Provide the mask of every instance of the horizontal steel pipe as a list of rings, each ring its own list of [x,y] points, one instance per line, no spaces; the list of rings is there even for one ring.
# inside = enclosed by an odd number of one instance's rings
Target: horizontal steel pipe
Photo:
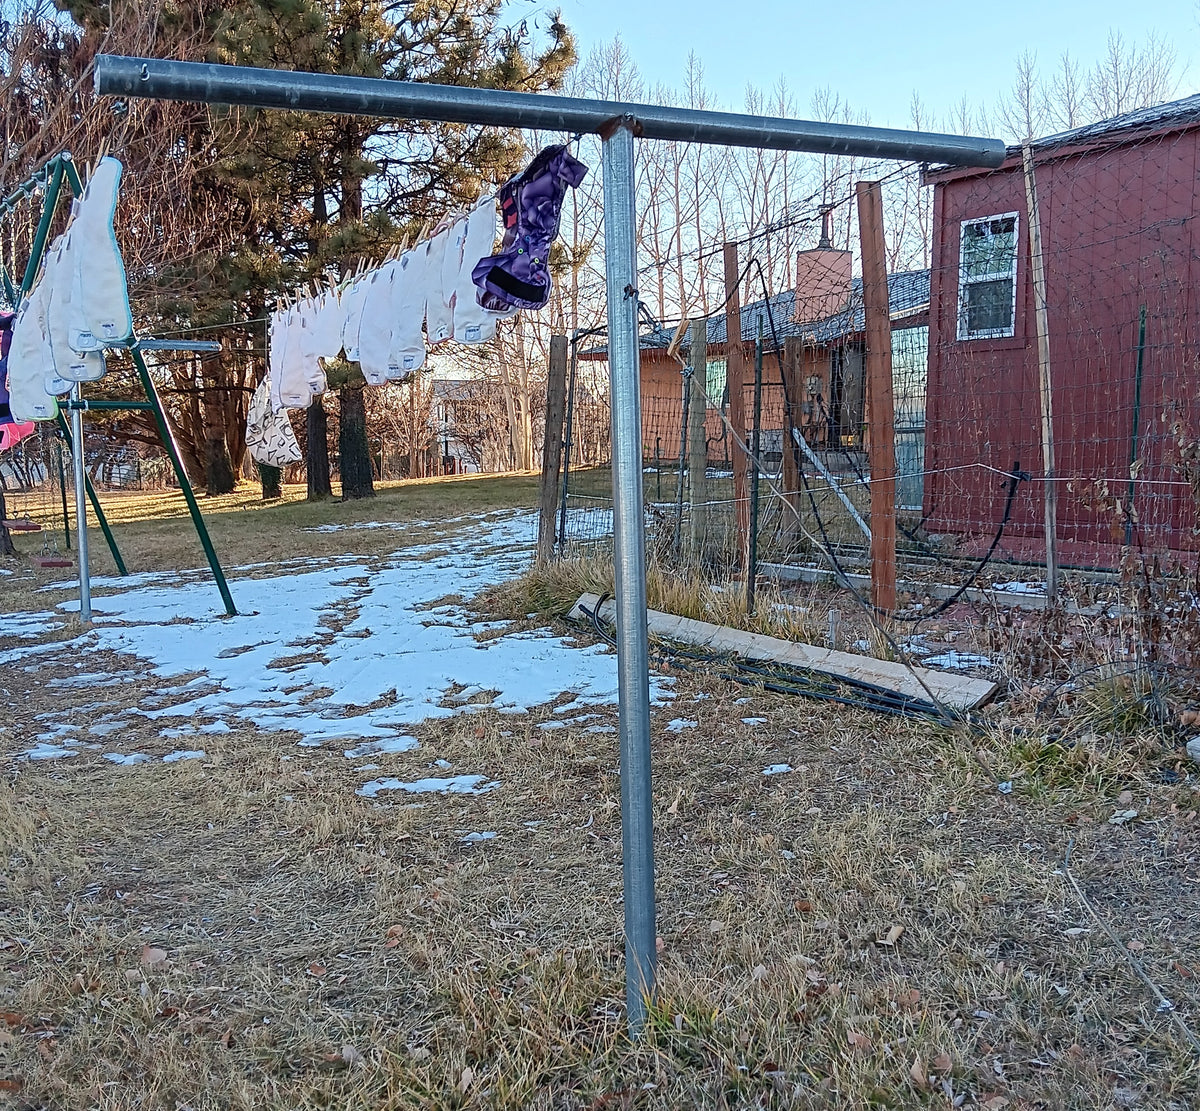
[[[644,138],[977,166],[999,166],[1006,154],[1001,140],[619,102],[346,76],[99,54],[94,63],[95,88],[99,94],[277,109],[437,121],[596,134],[614,117],[632,117]]]

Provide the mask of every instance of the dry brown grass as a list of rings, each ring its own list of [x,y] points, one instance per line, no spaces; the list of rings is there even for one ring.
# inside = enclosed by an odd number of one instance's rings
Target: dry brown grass
[[[536,728],[552,707],[517,717],[482,710],[422,724],[417,750],[372,758],[382,770],[361,772],[337,750],[297,748],[294,736],[245,728],[205,737],[206,760],[119,768],[86,751],[68,761],[31,763],[11,759],[43,725],[34,714],[83,725],[96,698],[113,711],[152,699],[156,682],[137,678],[96,689],[46,687],[47,672],[4,674],[0,799],[0,1036],[0,1104],[25,1109],[543,1108],[548,1109],[803,1108],[1192,1108],[1200,1095],[1200,1070],[1176,1029],[1091,920],[1058,871],[1069,838],[1075,876],[1192,1028],[1198,1026],[1197,791],[1164,750],[1096,739],[1051,758],[1030,750],[1027,735],[1001,728],[970,742],[1015,791],[999,794],[961,737],[927,726],[766,694],[686,672],[677,678],[677,704],[655,710],[656,829],[661,947],[660,993],[645,1037],[633,1043],[624,1035],[618,756],[615,735],[586,729],[615,722],[615,710],[552,732]],[[502,784],[486,796],[355,796],[369,776],[423,777],[435,758]],[[297,533],[294,521],[277,539],[285,553],[404,543],[402,533]],[[161,755],[172,744],[144,719],[121,747]],[[90,670],[136,670],[137,660],[92,657]],[[69,672],[70,648],[44,656],[49,671]],[[230,512],[229,532],[267,517]],[[1116,810],[1137,809],[1135,821],[1108,824]],[[765,778],[763,768],[780,762],[795,771]],[[670,719],[695,719],[697,727],[671,732]],[[483,830],[497,838],[472,845],[461,838]]]
[[[227,573],[242,565],[274,562],[302,556],[318,559],[351,551],[365,555],[389,553],[402,544],[427,542],[447,532],[447,520],[500,508],[527,507],[536,504],[537,479],[529,475],[493,476],[462,475],[443,478],[396,481],[376,484],[376,497],[345,502],[337,498],[319,502],[306,502],[304,486],[285,486],[282,500],[263,502],[259,489],[246,483],[233,494],[198,500],[218,556]],[[101,501],[129,572],[206,568],[205,556],[189,518],[183,495],[176,490],[144,493],[101,492]],[[53,507],[32,505],[18,508],[43,524],[47,532],[13,535],[19,559],[4,562],[17,573],[4,579],[4,609],[42,609],[46,598],[35,593],[40,585],[74,579],[76,568],[42,570],[29,561],[41,552],[47,536],[63,547],[61,519],[53,516]],[[90,566],[93,576],[114,575],[117,571],[101,531],[89,509]],[[352,531],[301,532],[319,526],[361,524],[367,522],[389,522],[403,529],[357,529]]]
[[[793,640],[823,642],[825,634],[815,615],[828,609],[807,604],[819,593],[816,586],[786,593],[774,584],[764,584],[758,589],[754,611],[747,613],[744,584],[721,581],[693,567],[675,571],[649,558],[646,577],[647,599],[650,608],[676,615]],[[485,593],[477,602],[482,610],[509,617],[530,613],[546,618],[564,618],[583,593],[612,594],[614,587],[614,570],[610,555],[591,554],[535,565],[522,577]]]

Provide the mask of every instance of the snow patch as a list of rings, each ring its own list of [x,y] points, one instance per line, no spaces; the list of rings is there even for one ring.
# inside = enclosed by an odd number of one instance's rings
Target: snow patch
[[[427,793],[452,794],[484,794],[500,786],[498,782],[487,780],[485,776],[472,774],[446,778],[428,778],[412,782],[408,782],[393,778],[378,779],[367,783],[357,789],[356,794],[363,797],[374,798],[382,791],[398,790],[408,793],[418,794]]]
[[[401,735],[372,742],[368,742],[350,749],[344,750],[344,755],[350,759],[358,759],[369,756],[398,753],[411,750],[419,745],[417,737]]]
[[[942,654],[929,657],[922,661],[923,666],[951,670],[965,670],[973,668],[985,668],[994,666],[992,660],[984,655],[969,653],[961,653],[955,650],[951,650]]]

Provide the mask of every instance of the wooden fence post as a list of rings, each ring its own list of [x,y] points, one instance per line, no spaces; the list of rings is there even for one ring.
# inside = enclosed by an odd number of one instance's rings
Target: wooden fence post
[[[890,310],[882,209],[881,183],[863,181],[856,185],[862,259],[866,344],[866,375],[868,392],[869,466],[871,483],[870,506],[872,601],[877,610],[890,614],[896,607],[896,479]]]
[[[747,434],[744,393],[746,378],[745,356],[741,335],[741,292],[739,286],[738,244],[734,242],[726,242],[723,247],[726,333],[727,386],[729,397],[729,419],[732,429],[738,440],[730,445],[737,533],[738,542],[735,550],[744,566],[748,554],[750,517],[747,475],[748,463],[746,452],[740,444],[746,444]]]
[[[538,562],[548,561],[553,557],[558,503],[560,468],[562,451],[567,371],[567,336],[553,334],[550,341],[547,381],[541,480],[539,494],[539,525],[536,555]]]
[[[1046,591],[1048,602],[1056,601],[1058,591],[1057,524],[1057,487],[1054,450],[1052,388],[1045,275],[1039,210],[1031,143],[1028,138],[1021,148],[1026,191],[1032,284],[1034,297],[1035,323],[1038,353],[1042,444],[1045,481],[1044,502],[1044,521],[1046,553]]]
[[[805,395],[804,384],[801,380],[803,343],[800,337],[790,336],[784,339],[782,375],[785,398],[781,473],[784,498],[791,509],[784,511],[782,533],[788,542],[794,542],[801,534],[801,498],[800,451],[794,437],[801,434],[803,399]]]
[[[702,556],[705,544],[707,520],[707,437],[706,433],[707,393],[707,319],[692,321],[690,341],[689,359],[692,370],[688,416],[688,467],[690,502],[688,548],[690,557],[696,561]]]

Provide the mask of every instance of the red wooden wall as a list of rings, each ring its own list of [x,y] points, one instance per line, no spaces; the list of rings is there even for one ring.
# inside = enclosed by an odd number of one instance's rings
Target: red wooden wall
[[[1173,422],[1180,420],[1183,437],[1200,437],[1200,222],[1196,218],[1197,158],[1200,126],[1130,143],[1038,153],[1036,171],[1046,269],[1056,460],[1059,477],[1059,534],[1065,562],[1111,562],[1124,534],[1134,422],[1139,310],[1145,304],[1147,319],[1138,437],[1138,464],[1133,502],[1139,542],[1157,549],[1195,549],[1200,506],[1179,461]],[[929,530],[990,538],[1004,510],[1006,472],[1016,461],[1035,478],[1021,487],[1008,534],[1018,555],[1023,536],[1030,556],[1041,551],[1043,478],[1036,337],[1030,276],[1025,186],[1019,159],[994,172],[946,172],[935,181],[924,509]],[[956,339],[960,221],[1015,211],[1020,213],[1015,334],[1011,339]]]

